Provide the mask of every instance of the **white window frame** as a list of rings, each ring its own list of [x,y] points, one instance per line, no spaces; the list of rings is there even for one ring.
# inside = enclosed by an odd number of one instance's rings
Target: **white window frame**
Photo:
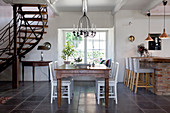
[[[102,31],[106,32],[106,59],[110,58],[114,61],[116,55],[115,50],[115,43],[114,32],[114,28],[99,28],[98,27],[97,32],[104,32]],[[61,65],[65,62],[64,61],[61,57],[62,53],[62,48],[63,50],[66,41],[65,34],[67,32],[72,32],[72,29],[70,28],[60,28],[62,29],[58,29],[58,38],[57,42],[58,46],[57,44],[58,48],[57,50],[58,56],[58,58],[57,58],[60,65]],[[113,48],[110,50],[108,50],[108,48]]]

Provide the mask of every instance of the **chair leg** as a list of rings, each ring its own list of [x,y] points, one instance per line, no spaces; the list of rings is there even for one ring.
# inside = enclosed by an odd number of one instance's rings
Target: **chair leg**
[[[95,88],[96,86],[96,92],[95,90],[96,94],[96,99],[98,99],[98,84],[96,79],[96,83],[95,81],[96,85]]]
[[[136,82],[135,93],[137,93],[138,84],[139,78],[139,73],[137,73]]]
[[[53,89],[53,85],[51,85],[51,104],[53,101],[53,96],[54,92]]]
[[[128,71],[125,67],[124,78],[124,85],[126,82],[126,77],[127,79],[126,75],[127,77],[127,71]]]
[[[132,84],[132,89],[131,90],[133,91],[135,83],[135,77],[136,73],[134,72]]]
[[[128,87],[129,87],[131,75],[132,71],[129,71],[128,79],[127,86]]]
[[[113,89],[115,89],[114,94],[115,92],[115,99],[116,105],[118,103],[117,98],[117,84],[115,84],[115,88]]]
[[[148,76],[149,76],[146,72],[145,76],[146,74],[146,86],[150,85],[148,83]]]
[[[71,100],[74,94],[74,79],[72,77],[71,82]]]
[[[98,85],[97,94],[97,102],[99,105],[100,99],[100,85]]]
[[[133,73],[134,73],[133,70],[131,74],[130,77],[131,75],[130,80],[130,90],[132,86]]]
[[[127,74],[126,81],[126,86],[128,86],[128,82],[130,70],[129,69]]]
[[[71,94],[70,89],[70,85],[68,85],[68,104],[70,104],[70,92]]]
[[[152,80],[153,92],[155,95],[155,76],[153,72],[152,74]]]

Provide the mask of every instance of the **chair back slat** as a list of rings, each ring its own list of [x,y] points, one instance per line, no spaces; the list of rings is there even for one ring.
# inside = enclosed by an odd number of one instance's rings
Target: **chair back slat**
[[[50,62],[49,65],[50,74],[51,82],[55,81],[54,80],[54,71],[53,62]]]
[[[132,72],[133,70],[133,61],[131,57],[129,57],[129,68]]]
[[[118,62],[114,63],[114,64],[112,68],[112,76],[115,81],[116,84],[117,82],[118,75],[119,67],[119,63]]]
[[[54,68],[58,68],[58,61],[54,61],[55,66],[54,67]]]
[[[119,63],[117,61],[115,64],[115,83],[117,83],[118,75],[119,67]]]
[[[114,62],[112,60],[111,67],[110,66],[111,70],[109,73],[109,77],[112,78],[113,78],[114,72]]]
[[[125,61],[125,65],[126,69],[129,69],[129,58],[126,58]]]
[[[136,72],[140,69],[139,66],[139,59],[134,58],[133,60],[134,70]]]

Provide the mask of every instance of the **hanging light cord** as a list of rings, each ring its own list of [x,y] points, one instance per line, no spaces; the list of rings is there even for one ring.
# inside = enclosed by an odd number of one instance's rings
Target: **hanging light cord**
[[[165,27],[165,3],[164,5],[164,29]]]
[[[165,7],[167,3],[167,1],[165,0],[163,0],[164,10],[164,30],[165,28]]]
[[[148,18],[149,18],[148,23],[148,35],[150,32],[150,10],[147,14]]]
[[[150,33],[150,17],[150,12],[148,13],[149,21],[149,26],[148,29],[149,27],[148,31],[149,31],[148,33]]]

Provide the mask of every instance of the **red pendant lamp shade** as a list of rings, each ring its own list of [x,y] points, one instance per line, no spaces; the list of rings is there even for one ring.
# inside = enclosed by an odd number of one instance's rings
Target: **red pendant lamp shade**
[[[148,12],[147,15],[149,17],[148,28],[148,37],[144,40],[147,41],[153,41],[153,40],[150,36],[150,12]]]
[[[164,27],[163,32],[159,38],[161,39],[165,39],[169,38],[165,31],[165,7],[167,3],[167,1],[165,0],[163,0],[164,10]]]

